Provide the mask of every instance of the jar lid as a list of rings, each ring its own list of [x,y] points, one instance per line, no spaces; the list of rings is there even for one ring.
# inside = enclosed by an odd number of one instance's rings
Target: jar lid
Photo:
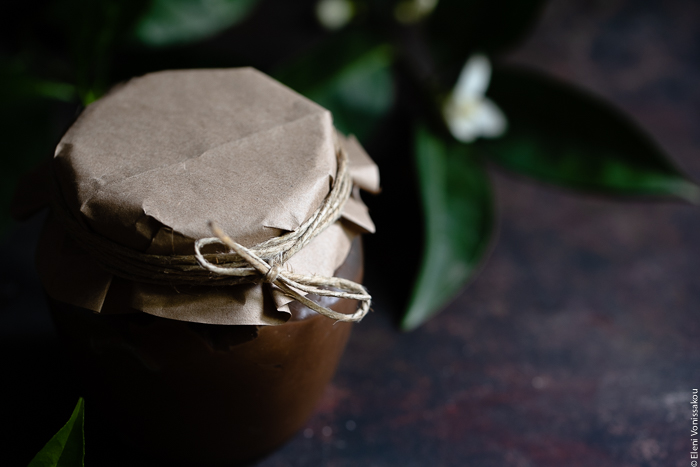
[[[234,239],[247,247],[295,229],[312,214],[327,194],[336,168],[335,133],[330,112],[252,68],[237,69],[168,71],[150,74],[130,81],[88,107],[64,136],[56,149],[55,162],[63,195],[95,231],[114,241],[138,250],[161,254],[180,253],[194,239],[211,236],[206,222],[213,219]],[[364,230],[373,230],[371,220],[355,219]],[[378,180],[376,176],[365,188],[376,189]]]
[[[297,228],[316,210],[328,193],[336,171],[336,145],[341,144],[348,154],[350,173],[355,186],[375,192],[379,189],[378,169],[355,139],[336,134],[330,112],[251,67],[235,69],[163,71],[130,80],[86,108],[59,143],[53,162],[60,193],[73,216],[101,235],[124,246],[150,254],[192,254],[194,240],[211,236],[207,221],[214,221],[240,244],[248,247]],[[67,239],[58,255],[46,250],[39,260],[44,285],[54,298],[100,312],[109,311],[109,290],[118,288],[133,309],[166,317],[199,322],[231,324],[270,324],[285,318],[256,316],[254,294],[247,294],[232,305],[227,295],[241,296],[241,291],[196,293],[180,296],[167,287],[133,283],[126,287],[106,272],[90,274],[94,288],[87,294],[71,278],[86,277],[85,269],[95,269],[85,254],[77,263],[65,257],[78,254]],[[290,267],[305,273],[330,275],[346,258],[353,236],[375,229],[357,190],[346,204],[342,214],[346,222],[331,227],[290,260]],[[275,296],[278,311],[286,312],[287,297]],[[56,272],[56,264],[77,264],[71,271]]]

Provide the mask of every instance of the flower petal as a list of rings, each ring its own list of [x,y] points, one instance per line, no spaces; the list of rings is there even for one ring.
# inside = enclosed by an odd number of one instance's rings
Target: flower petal
[[[474,141],[480,134],[478,122],[474,118],[461,116],[448,119],[447,122],[449,129],[454,138],[461,142],[468,143]]]
[[[456,99],[472,98],[483,96],[489,84],[491,75],[491,66],[488,59],[485,55],[477,54],[470,57],[464,66],[461,72],[453,92]]]
[[[493,138],[498,137],[504,134],[507,128],[507,120],[504,114],[498,106],[492,101],[484,97],[480,102],[473,118],[476,126],[478,127],[479,135],[484,137]]]
[[[354,14],[354,4],[349,0],[319,0],[316,5],[316,15],[317,19],[322,26],[329,30],[338,30],[347,24],[352,18]]]

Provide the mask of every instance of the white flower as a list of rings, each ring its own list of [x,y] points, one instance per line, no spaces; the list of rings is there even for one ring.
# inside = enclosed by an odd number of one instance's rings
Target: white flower
[[[317,19],[322,26],[329,30],[336,30],[341,28],[347,24],[352,18],[354,14],[354,4],[349,0],[319,0],[316,5],[316,15]]]
[[[492,138],[500,136],[506,131],[507,123],[505,115],[492,101],[484,96],[489,84],[491,75],[491,66],[487,57],[483,55],[473,55],[466,63],[461,72],[454,89],[443,107],[443,115],[452,134],[457,140],[467,143],[473,141],[479,137],[488,137]]]
[[[404,24],[412,24],[418,22],[430,14],[435,8],[439,0],[405,0],[400,2],[395,6],[394,15],[397,21]]]

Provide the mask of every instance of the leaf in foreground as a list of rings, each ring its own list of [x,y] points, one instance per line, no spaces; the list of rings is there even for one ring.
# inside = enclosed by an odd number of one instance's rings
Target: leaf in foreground
[[[472,147],[452,141],[441,140],[424,129],[418,129],[415,144],[415,150],[425,222],[425,244],[423,257],[417,281],[411,295],[408,310],[401,323],[403,330],[414,329],[436,313],[454,297],[472,276],[486,250],[493,231],[494,218],[491,189],[488,177],[481,163],[472,156]]]
[[[645,132],[627,117],[610,105],[571,86],[536,73],[522,70],[502,68],[495,70],[488,93],[509,118],[509,129],[504,137],[493,141],[480,141],[481,145],[495,162],[512,171],[566,187],[622,195],[672,195],[694,202],[700,201],[700,189],[683,175]]]
[[[70,418],[63,428],[57,432],[38,454],[33,458],[28,467],[82,467],[84,464],[84,431],[83,427],[84,419],[84,399],[80,398]]]

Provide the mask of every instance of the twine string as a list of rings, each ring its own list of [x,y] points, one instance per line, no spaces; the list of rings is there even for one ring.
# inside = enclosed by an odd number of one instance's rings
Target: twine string
[[[232,275],[239,275],[242,268],[220,267],[209,262],[201,253],[202,244],[211,244],[216,240],[230,248],[256,270],[259,275],[267,282],[275,285],[286,295],[298,301],[314,311],[337,321],[360,321],[369,311],[371,297],[363,286],[352,281],[335,277],[311,276],[295,273],[282,269],[282,264],[272,261],[266,262],[253,251],[235,242],[214,223],[210,221],[210,227],[215,237],[200,240],[195,243],[195,255],[201,266],[217,274]],[[324,296],[356,300],[360,301],[360,305],[355,313],[347,315],[340,313],[318,304],[304,296],[298,291]],[[332,287],[334,290],[321,287]]]
[[[272,284],[286,295],[320,314],[339,321],[359,321],[369,312],[371,297],[363,286],[350,280],[334,277],[301,275],[287,270],[283,267],[291,257],[311,242],[314,238],[339,219],[352,190],[352,182],[349,172],[347,155],[344,149],[336,144],[337,170],[330,191],[317,210],[296,230],[247,248],[235,242],[213,222],[208,223],[214,237],[196,240],[194,255],[156,255],[143,253],[118,244],[87,228],[72,215],[59,190],[54,199],[54,210],[69,234],[77,240],[105,270],[128,280],[160,285],[184,286],[217,286],[261,282]],[[312,294],[360,301],[358,308],[354,314],[342,314],[322,306],[307,298],[304,294]],[[231,252],[203,254],[201,249],[212,244],[226,245]]]

